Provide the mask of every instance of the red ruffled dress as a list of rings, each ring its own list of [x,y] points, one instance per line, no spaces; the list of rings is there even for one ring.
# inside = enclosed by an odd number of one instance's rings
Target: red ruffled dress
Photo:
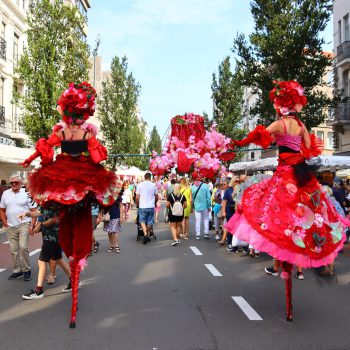
[[[88,140],[82,140],[86,145],[84,151],[77,154],[65,153],[58,154],[53,162],[53,146],[61,146],[61,139],[54,133],[47,139],[42,139],[38,141],[36,148],[39,152],[42,158],[42,167],[30,174],[29,181],[30,191],[35,201],[40,205],[44,206],[51,202],[67,205],[73,205],[84,200],[86,198],[94,199],[104,206],[109,206],[113,204],[117,197],[116,188],[116,175],[112,172],[107,170],[98,163],[107,158],[107,153],[105,147],[99,144],[95,137],[92,137]],[[71,142],[74,148],[75,141],[62,140],[69,150]]]
[[[72,293],[72,306],[70,327],[75,328],[77,306],[78,300],[78,289],[80,270],[86,266],[86,258],[91,251],[93,231],[92,227],[91,204],[93,200],[98,202],[103,206],[111,206],[118,197],[116,175],[112,172],[107,170],[99,163],[107,158],[106,148],[100,144],[94,136],[86,140],[85,136],[89,130],[89,124],[84,125],[86,130],[83,140],[65,140],[64,133],[64,128],[57,124],[54,128],[54,132],[47,139],[41,138],[36,145],[36,152],[24,162],[24,166],[28,166],[32,160],[39,156],[42,158],[41,167],[29,175],[29,190],[34,200],[42,206],[58,206],[60,219],[59,230],[59,243],[70,261]],[[53,147],[61,146],[62,151],[53,162],[54,153]],[[58,131],[62,132],[62,139],[56,135]]]
[[[323,266],[333,262],[342,246],[345,240],[344,229],[349,223],[339,215],[332,204],[327,198],[316,179],[307,169],[304,158],[300,152],[302,136],[289,135],[285,130],[285,134],[274,136],[279,148],[279,164],[273,176],[269,178],[254,176],[247,181],[246,187],[238,200],[236,213],[225,226],[227,230],[241,240],[253,245],[257,249],[265,252],[277,259],[306,268]]]

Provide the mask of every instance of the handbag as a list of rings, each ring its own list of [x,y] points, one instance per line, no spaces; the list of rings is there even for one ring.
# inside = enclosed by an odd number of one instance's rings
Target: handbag
[[[110,215],[108,211],[107,213],[102,216],[102,220],[104,223],[108,223],[110,220]]]

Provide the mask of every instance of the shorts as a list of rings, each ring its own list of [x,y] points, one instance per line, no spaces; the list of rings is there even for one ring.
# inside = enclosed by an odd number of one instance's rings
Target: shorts
[[[117,219],[113,219],[108,222],[105,222],[104,224],[103,231],[109,233],[118,233],[122,230],[121,229],[120,219],[119,218]]]
[[[154,223],[154,208],[139,208],[139,221],[140,223],[144,223],[147,225],[153,225]]]
[[[44,239],[41,252],[39,258],[39,260],[44,262],[48,262],[51,260],[58,260],[62,259],[62,250],[58,242],[47,241],[45,240]]]

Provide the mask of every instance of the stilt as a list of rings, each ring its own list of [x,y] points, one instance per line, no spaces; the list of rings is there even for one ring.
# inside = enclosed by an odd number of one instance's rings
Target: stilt
[[[285,279],[285,283],[286,303],[286,319],[289,323],[293,321],[292,306],[292,273],[293,265],[289,263],[285,262],[282,262],[282,267],[284,272],[283,277]]]
[[[75,328],[76,326],[76,315],[78,303],[78,293],[79,279],[81,267],[79,263],[79,262],[74,259],[74,260],[70,261],[71,269],[71,276],[72,296],[72,306],[71,311],[70,328]]]

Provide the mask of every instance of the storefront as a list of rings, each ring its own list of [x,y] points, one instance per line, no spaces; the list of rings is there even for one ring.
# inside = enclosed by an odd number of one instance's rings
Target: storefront
[[[15,146],[0,144],[0,180],[4,180],[8,183],[9,176],[14,173],[20,173],[23,178],[27,178],[28,171],[34,169],[34,167],[39,165],[40,159],[35,160],[29,168],[25,169],[18,163],[21,163],[35,151],[33,149],[16,147]]]

